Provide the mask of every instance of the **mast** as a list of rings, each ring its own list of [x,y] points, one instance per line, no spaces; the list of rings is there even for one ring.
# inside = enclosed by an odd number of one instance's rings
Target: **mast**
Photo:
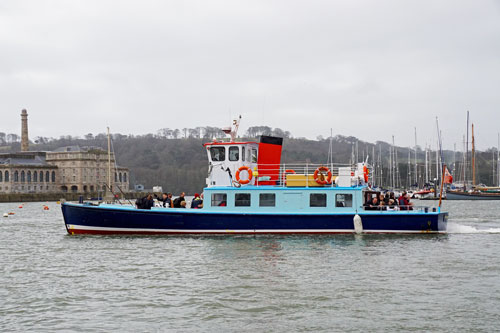
[[[412,148],[408,147],[408,167],[407,182],[407,186],[408,190],[410,188],[411,180],[411,149]]]
[[[463,170],[464,176],[464,192],[466,192],[467,174],[466,170],[467,170],[468,151],[468,147],[469,129],[469,111],[467,111],[467,118],[466,141],[466,145],[464,161],[464,172]]]
[[[108,178],[107,176],[108,190],[110,191],[110,195],[111,195],[113,190],[113,186],[111,182],[111,149],[110,132],[109,127],[107,127],[107,131],[108,147]]]
[[[498,138],[497,155],[497,186],[500,187],[500,133],[498,133]]]
[[[472,167],[472,184],[473,188],[476,184],[475,173],[475,151],[474,132],[474,125],[472,122],[471,128],[472,134],[471,132],[472,140],[471,145],[472,145],[471,149]]]
[[[415,129],[415,184],[417,184],[416,186],[418,187],[418,173],[417,156],[417,135],[416,126]]]
[[[427,145],[426,143],[425,152],[425,183],[428,184],[429,182],[429,178],[428,157],[429,154],[428,150]]]

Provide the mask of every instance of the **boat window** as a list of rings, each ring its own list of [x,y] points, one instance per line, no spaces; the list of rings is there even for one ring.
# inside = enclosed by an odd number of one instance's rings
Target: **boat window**
[[[216,162],[219,161],[225,161],[225,147],[211,147],[210,149],[210,153],[212,161]]]
[[[211,205],[212,207],[221,206],[227,206],[227,194],[225,193],[213,193],[211,197]]]
[[[310,207],[326,207],[327,205],[327,197],[326,193],[311,193],[310,196]]]
[[[252,163],[257,163],[257,149],[253,148],[252,148],[251,152],[252,154],[251,159]]]
[[[336,198],[335,205],[337,207],[352,207],[352,194],[336,194]]]
[[[239,159],[239,147],[235,146],[231,146],[230,148],[229,146],[229,161],[238,161]]]
[[[235,206],[240,207],[249,207],[251,204],[251,197],[250,193],[239,193],[235,194]]]
[[[242,161],[245,161],[245,148],[246,147],[242,146]]]
[[[261,193],[259,197],[259,206],[264,207],[275,207],[275,193]]]

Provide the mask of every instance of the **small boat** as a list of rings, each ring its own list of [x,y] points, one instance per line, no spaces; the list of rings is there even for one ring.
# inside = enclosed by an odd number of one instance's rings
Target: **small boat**
[[[448,213],[426,207],[411,207],[407,210],[390,210],[383,207],[369,208],[366,204],[372,197],[381,194],[369,188],[369,167],[366,162],[352,166],[300,164],[281,164],[282,138],[262,136],[259,142],[235,142],[233,134],[231,141],[215,141],[204,144],[209,161],[207,185],[203,192],[205,200],[201,209],[154,207],[148,210],[123,205],[84,203],[65,203],[61,205],[66,228],[69,234],[207,234],[324,234],[347,233],[439,233],[446,232]]]
[[[471,190],[466,192],[462,191],[448,191],[446,195],[447,196],[447,200],[500,200],[500,193],[498,192],[489,192],[487,191],[483,192],[479,190],[475,189],[476,190]]]

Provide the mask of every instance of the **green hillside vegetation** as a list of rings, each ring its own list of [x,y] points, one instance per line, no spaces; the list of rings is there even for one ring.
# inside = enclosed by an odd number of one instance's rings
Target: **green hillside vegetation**
[[[208,166],[206,149],[202,145],[216,138],[224,138],[225,134],[216,127],[201,127],[193,129],[161,129],[156,134],[132,135],[112,134],[113,147],[116,154],[118,165],[130,168],[130,187],[141,183],[147,190],[159,184],[164,190],[177,194],[183,191],[189,194],[201,191],[205,185]],[[284,137],[282,163],[327,163],[330,139],[319,137],[315,140],[292,137],[289,131],[263,126],[255,126],[250,128],[240,140],[257,141],[260,135],[271,135]],[[378,141],[374,144],[360,141],[354,137],[348,137],[337,135],[332,140],[334,163],[350,163],[356,146],[358,159],[362,162],[369,154],[369,163],[373,163],[372,152],[374,148],[376,158],[381,150],[384,177],[388,177],[389,152],[390,144]],[[60,147],[74,145],[100,147],[107,150],[107,136],[103,133],[96,135],[89,133],[83,138],[64,136],[58,139],[48,138],[36,138],[29,148],[34,151],[50,151]],[[497,149],[490,149],[484,152],[476,152],[477,183],[494,185],[493,172],[493,157]],[[397,147],[399,173],[402,186],[407,188],[408,161],[408,148]],[[0,142],[0,152],[20,151],[19,137],[13,142]],[[424,172],[424,152],[418,148],[419,174]],[[453,163],[453,151],[444,151],[444,158],[451,170]],[[457,161],[461,161],[461,154],[456,153]],[[431,168],[435,174],[435,165]],[[7,137],[0,135],[0,139]],[[386,185],[389,179],[385,179]]]

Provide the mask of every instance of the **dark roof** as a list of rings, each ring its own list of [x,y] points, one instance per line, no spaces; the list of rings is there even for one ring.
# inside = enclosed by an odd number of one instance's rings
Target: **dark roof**
[[[44,152],[22,152],[20,153],[16,153],[0,154],[0,165],[22,165],[43,166],[49,166],[46,161]]]

